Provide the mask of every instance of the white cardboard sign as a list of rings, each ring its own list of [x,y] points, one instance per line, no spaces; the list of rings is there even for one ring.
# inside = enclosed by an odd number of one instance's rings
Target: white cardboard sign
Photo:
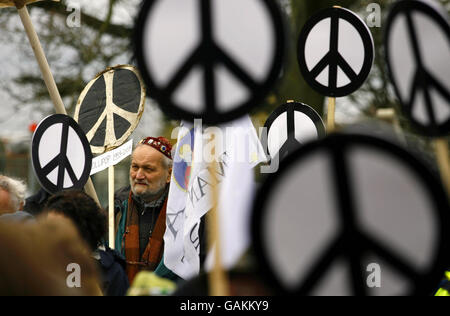
[[[130,155],[131,155],[132,151],[133,143],[132,139],[120,147],[115,149],[92,159],[92,164],[91,175],[93,175],[108,168],[109,167],[117,164],[124,159]]]

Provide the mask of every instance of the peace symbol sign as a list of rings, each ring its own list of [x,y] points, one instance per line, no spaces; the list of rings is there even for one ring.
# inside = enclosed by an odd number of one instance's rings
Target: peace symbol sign
[[[79,126],[71,117],[61,114],[56,114],[46,118],[40,122],[32,138],[32,162],[34,170],[38,180],[43,188],[50,193],[55,193],[65,189],[82,189],[86,183],[90,174],[92,163],[92,154],[90,150],[89,143],[84,133]]]
[[[120,66],[111,67],[98,74],[85,88],[82,92],[79,98],[76,106],[74,118],[78,122],[88,138],[93,153],[101,153],[117,147],[123,144],[135,129],[139,122],[144,110],[145,98],[145,88],[138,72],[133,66],[127,65],[118,65]]]
[[[450,72],[450,28],[446,12],[435,5],[420,1],[400,1],[393,6],[388,17],[385,41],[387,63],[390,77],[405,114],[411,121],[418,131],[428,136],[443,136],[448,135],[450,128],[450,86],[449,82]]]
[[[323,95],[334,97],[339,97],[347,95],[358,89],[362,85],[369,74],[373,63],[374,49],[373,39],[369,29],[361,19],[352,11],[342,8],[333,7],[321,11],[309,19],[305,24],[299,37],[297,54],[300,70],[306,82],[314,89]]]
[[[361,295],[428,294],[438,282],[446,266],[449,247],[449,233],[445,226],[449,217],[449,205],[444,191],[439,182],[420,161],[405,150],[386,141],[369,136],[336,134],[306,145],[287,157],[277,173],[269,176],[258,193],[253,213],[252,231],[256,254],[261,265],[262,273],[279,292],[285,294],[339,295],[354,294]],[[381,287],[369,287],[367,268],[375,263],[381,267],[380,277]]]
[[[288,102],[275,110],[268,118],[264,125],[267,132],[267,137],[262,139],[262,144],[267,150],[272,159],[277,155],[283,160],[288,154],[307,142],[326,136],[324,124],[319,114],[314,109],[307,105],[299,102]]]
[[[144,3],[140,12],[136,28],[135,52],[140,70],[148,87],[165,112],[172,117],[189,120],[200,117],[208,124],[213,124],[228,121],[246,114],[262,100],[271,88],[281,71],[285,49],[285,37],[281,14],[277,4],[270,0],[242,0],[238,1],[194,0],[181,2],[174,0],[152,0]]]

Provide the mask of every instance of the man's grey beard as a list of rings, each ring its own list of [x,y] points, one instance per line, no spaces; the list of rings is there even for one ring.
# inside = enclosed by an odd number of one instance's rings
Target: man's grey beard
[[[159,197],[163,193],[166,188],[166,183],[163,181],[160,183],[159,188],[155,190],[151,190],[149,189],[144,192],[140,193],[137,193],[134,188],[132,180],[130,176],[130,184],[131,190],[134,196],[138,197],[142,200],[146,202],[149,202],[154,200]],[[148,183],[146,180],[146,184],[148,185]]]

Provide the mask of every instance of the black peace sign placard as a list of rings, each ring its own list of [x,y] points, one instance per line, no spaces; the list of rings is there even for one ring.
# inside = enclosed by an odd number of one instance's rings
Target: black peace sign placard
[[[41,121],[33,135],[32,142],[32,162],[34,170],[38,180],[43,188],[50,193],[55,193],[65,189],[82,189],[89,178],[92,164],[92,155],[88,141],[83,131],[75,121],[71,117],[61,114],[56,114],[48,117]]]
[[[135,67],[128,65],[118,65],[120,66],[111,67],[100,73],[92,80],[88,84],[82,92],[79,98],[76,106],[74,118],[79,124],[85,133],[90,143],[92,152],[99,154],[122,145],[136,128],[144,111],[145,98],[146,94],[144,85],[139,73]]]
[[[333,7],[321,11],[310,18],[305,24],[299,36],[297,54],[300,70],[306,82],[314,89],[322,95],[333,97],[341,97],[350,94],[356,90],[363,84],[370,72],[374,57],[374,45],[372,36],[366,24],[354,13],[348,9]]]
[[[385,42],[387,63],[390,77],[402,106],[402,110],[418,131],[427,136],[444,136],[449,134],[450,125],[450,27],[446,11],[439,8],[436,3],[420,1],[399,1],[393,5],[387,20]]]
[[[252,215],[252,231],[255,249],[263,274],[280,293],[306,295],[429,295],[439,281],[448,263],[449,237],[447,226],[450,214],[446,194],[440,183],[423,163],[404,149],[386,141],[371,136],[335,134],[302,147],[284,159],[277,174],[271,174],[258,192]]]
[[[298,102],[289,102],[278,107],[268,118],[264,126],[268,134],[262,139],[262,143],[272,159],[277,155],[282,159],[291,152],[307,142],[324,137],[326,133],[324,124],[319,114],[311,107],[305,104]]]
[[[281,12],[276,2],[271,0],[234,0],[228,1],[206,0],[183,1],[169,0],[153,0],[144,2],[136,24],[135,51],[139,68],[148,87],[152,92],[151,96],[157,100],[163,111],[172,117],[179,119],[191,120],[201,117],[208,125],[232,120],[245,114],[260,103],[272,87],[281,72],[285,49],[285,35]]]

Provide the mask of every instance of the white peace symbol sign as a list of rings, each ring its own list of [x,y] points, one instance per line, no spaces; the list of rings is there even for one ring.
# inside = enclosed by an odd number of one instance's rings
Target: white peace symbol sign
[[[264,148],[266,148],[272,159],[277,155],[282,159],[288,154],[307,142],[321,138],[326,135],[324,124],[319,114],[312,108],[305,104],[297,102],[288,102],[275,110],[268,118],[264,125],[267,130],[267,139],[262,140]]]
[[[361,86],[369,74],[373,63],[374,51],[373,39],[369,29],[361,19],[352,11],[342,8],[333,7],[319,12],[308,20],[302,30],[298,42],[298,63],[304,78],[311,87],[323,95],[334,97],[344,96],[350,94]]]
[[[387,29],[385,41],[386,51],[386,56],[390,77],[405,114],[419,131],[428,136],[446,136],[450,131],[450,28],[446,12],[433,3],[418,1],[400,1],[395,4],[391,10],[387,22]]]
[[[139,73],[133,66],[125,65],[118,65],[120,66],[111,67],[97,75],[85,88],[82,92],[77,103],[74,118],[85,132],[90,144],[93,153],[101,153],[117,147],[123,144],[135,129],[139,122],[144,110],[145,98],[145,88]]]
[[[51,193],[55,193],[65,189],[75,188],[82,189],[86,183],[90,174],[92,163],[92,154],[90,150],[89,143],[84,133],[79,126],[73,119],[66,115],[57,114],[48,117],[41,121],[33,135],[32,144],[32,162],[35,173],[42,187],[47,191]]]
[[[136,49],[137,61],[146,83],[163,110],[173,117],[189,120],[200,117],[208,124],[229,121],[247,113],[263,99],[277,79],[282,67],[285,48],[285,37],[281,14],[277,4],[271,0],[188,0],[184,1],[172,0],[154,0],[144,2],[137,24]]]
[[[429,294],[439,281],[447,264],[450,236],[446,226],[450,217],[448,200],[440,182],[421,161],[405,150],[387,141],[370,136],[334,134],[316,142],[305,145],[287,157],[276,174],[269,175],[258,193],[253,213],[253,238],[258,259],[263,269],[262,273],[281,293],[303,295],[307,294],[320,295],[372,294],[385,295]],[[381,267],[381,288],[368,288],[366,267],[371,263],[378,263]]]

